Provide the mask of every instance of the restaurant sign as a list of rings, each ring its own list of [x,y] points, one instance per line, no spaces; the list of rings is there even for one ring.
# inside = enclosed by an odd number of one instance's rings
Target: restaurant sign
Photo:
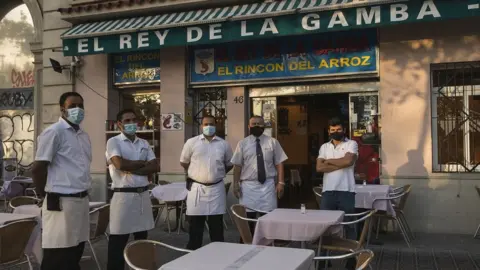
[[[192,49],[190,57],[190,76],[191,84],[242,82],[274,80],[296,78],[304,78],[321,77],[334,75],[377,74],[377,39],[376,30],[369,30],[331,33],[327,35],[310,35],[293,38],[280,38],[258,41],[246,41],[228,45],[203,46]]]
[[[222,43],[242,40],[268,38],[272,37],[354,29],[378,27],[406,23],[442,20],[480,15],[478,0],[432,0],[420,1],[411,1],[401,1],[391,4],[371,5],[373,6],[320,11],[316,12],[302,11],[296,14],[268,17],[260,19],[238,20],[228,20],[216,23],[191,26],[178,27],[167,29],[143,29],[141,25],[130,33],[113,34],[101,33],[94,37],[64,37],[63,48],[65,56],[112,53],[158,49],[162,47]]]
[[[114,85],[122,85],[160,82],[160,51],[155,51],[153,52],[149,52],[127,53],[114,55],[113,60]]]

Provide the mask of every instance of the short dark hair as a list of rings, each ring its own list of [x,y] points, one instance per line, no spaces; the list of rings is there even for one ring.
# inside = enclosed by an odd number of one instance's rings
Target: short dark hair
[[[67,92],[63,93],[60,97],[59,101],[59,105],[62,106],[64,105],[68,97],[74,96],[79,97],[84,101],[83,97],[78,93],[76,92]]]
[[[204,115],[201,120],[201,123],[203,123],[203,120],[207,118],[210,118],[214,120],[214,122],[216,122],[216,118],[212,115]]]
[[[336,117],[331,118],[328,122],[328,126],[330,127],[337,126],[342,126],[343,129],[344,125],[340,118]]]
[[[136,112],[132,109],[125,109],[121,110],[118,114],[117,112],[117,121],[120,121],[120,123],[123,119],[124,114],[131,113],[133,113],[137,118],[137,116]]]

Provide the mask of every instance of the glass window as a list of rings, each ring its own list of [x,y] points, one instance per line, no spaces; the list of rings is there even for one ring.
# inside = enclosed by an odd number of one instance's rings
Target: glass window
[[[193,136],[195,136],[202,133],[201,123],[203,116],[210,115],[214,116],[216,119],[216,135],[224,139],[225,139],[227,135],[227,113],[226,109],[227,103],[227,88],[222,87],[220,88],[212,88],[196,89],[195,102],[195,121],[194,123],[196,127],[193,132],[194,132]]]
[[[466,63],[457,63],[432,65],[432,118],[433,152],[433,171],[438,172],[475,172],[480,171],[480,127],[480,62],[468,62]]]

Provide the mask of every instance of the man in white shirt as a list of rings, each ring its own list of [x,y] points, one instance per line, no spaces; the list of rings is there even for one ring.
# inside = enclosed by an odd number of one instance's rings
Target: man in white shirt
[[[42,238],[43,258],[41,266],[41,270],[80,270],[79,263],[83,253],[85,243],[88,239],[90,231],[89,220],[89,206],[88,191],[91,185],[90,166],[92,158],[91,153],[91,145],[89,137],[79,126],[84,117],[84,104],[82,96],[75,92],[68,92],[61,95],[59,103],[62,115],[58,122],[45,129],[38,138],[36,155],[32,170],[32,176],[37,192],[41,196],[46,195],[42,208]]]
[[[320,147],[316,168],[318,172],[323,172],[323,189],[322,198],[320,206],[322,210],[341,210],[347,213],[355,213],[355,189],[354,166],[358,156],[358,145],[354,140],[350,140],[345,137],[345,130],[343,124],[339,118],[332,118],[329,122],[328,130],[331,140]],[[352,239],[356,239],[355,230],[351,225],[346,227],[347,238]],[[355,260],[349,260],[347,263],[347,269],[355,269]]]
[[[108,270],[124,270],[124,262],[123,251],[128,241],[130,234],[134,234],[134,240],[147,239],[148,231],[154,228],[154,224],[151,201],[148,190],[149,181],[148,176],[159,171],[159,166],[154,153],[147,141],[136,136],[137,126],[137,117],[135,111],[128,109],[120,111],[117,115],[117,126],[120,128],[121,134],[111,138],[107,142],[106,157],[112,182],[112,188],[114,192],[110,205],[110,225],[109,223],[110,235],[108,245]]]
[[[232,157],[232,150],[229,144],[224,140],[216,136],[216,119],[212,116],[204,116],[202,120],[202,135],[197,136],[187,140],[183,148],[180,159],[180,164],[187,172],[187,188],[189,191],[187,197],[187,214],[190,218],[189,241],[187,245],[187,249],[194,250],[202,247],[203,234],[205,221],[207,221],[209,228],[210,238],[212,242],[224,242],[223,225],[223,216],[226,212],[226,194],[223,180],[232,168],[230,161]]]
[[[259,116],[254,116],[249,121],[249,127],[250,135],[239,142],[233,156],[232,161],[234,165],[234,195],[239,199],[239,203],[248,207],[246,215],[250,218],[256,218],[259,213],[249,209],[254,209],[263,212],[269,212],[277,208],[277,197],[280,198],[283,194],[285,184],[284,179],[284,171],[283,162],[288,159],[279,142],[275,139],[269,136],[263,134],[265,127],[264,119]],[[250,222],[250,228],[253,235],[254,230],[254,224]],[[275,183],[275,179],[278,175],[278,183]]]

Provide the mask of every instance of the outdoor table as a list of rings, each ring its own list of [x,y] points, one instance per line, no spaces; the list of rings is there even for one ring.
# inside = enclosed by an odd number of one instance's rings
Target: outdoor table
[[[303,215],[300,209],[283,209],[279,208],[272,211],[261,217],[257,221],[253,240],[252,244],[256,245],[267,244],[273,240],[299,241],[303,243],[316,240],[326,233],[331,234],[338,234],[343,235],[342,227],[339,223],[343,221],[344,211],[316,210],[307,210]]]
[[[242,244],[214,242],[200,248],[179,258],[161,266],[159,270],[195,270],[199,269],[218,270],[232,269],[251,270],[265,269],[286,270],[306,270],[313,269],[313,263],[314,251],[306,249],[285,248],[249,245]]]
[[[9,223],[21,220],[30,219],[35,219],[38,223],[36,227],[33,230],[28,243],[25,250],[25,254],[33,254],[37,262],[40,263],[43,257],[41,242],[41,219],[40,215],[41,211],[39,207],[35,205],[23,205],[25,206],[20,206],[14,209],[14,213],[0,213],[0,225],[4,225],[5,223]]]
[[[181,202],[185,200],[189,191],[186,188],[186,182],[175,182],[169,184],[163,185],[159,185],[152,189],[151,193],[154,197],[160,201],[167,202],[174,202],[176,207],[176,224],[172,231],[176,231],[179,225],[184,232],[186,230],[181,226],[180,221],[180,212]]]
[[[395,216],[395,212],[393,208],[392,204],[390,200],[377,200],[373,206],[373,203],[376,198],[385,198],[389,196],[389,194],[392,190],[391,186],[387,185],[355,185],[356,192],[355,199],[355,207],[363,209],[375,209],[385,211],[390,215]]]

